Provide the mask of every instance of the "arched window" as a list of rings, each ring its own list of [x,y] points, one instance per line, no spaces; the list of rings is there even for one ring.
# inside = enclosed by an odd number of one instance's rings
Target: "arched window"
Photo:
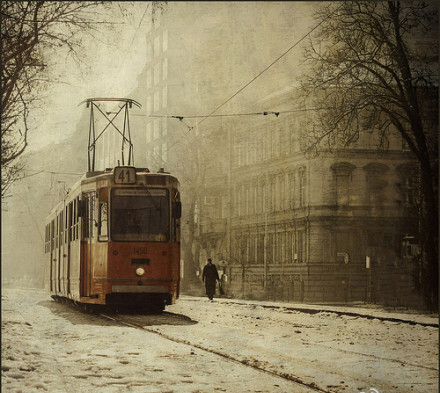
[[[335,200],[335,204],[338,206],[348,206],[350,203],[350,185],[352,177],[352,172],[355,168],[354,165],[347,162],[342,162],[331,165],[331,169],[333,173],[334,184]]]
[[[366,172],[366,185],[367,183],[366,194],[367,204],[373,207],[382,207],[386,198],[385,188],[387,184],[385,177],[386,172],[389,170],[388,166],[378,163],[370,163],[363,168]]]

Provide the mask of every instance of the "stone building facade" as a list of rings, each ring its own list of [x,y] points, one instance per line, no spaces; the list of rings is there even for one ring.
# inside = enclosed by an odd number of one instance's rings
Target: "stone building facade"
[[[223,154],[229,158],[229,167],[223,178],[213,177],[204,190],[200,220],[200,238],[206,246],[206,253],[228,268],[222,268],[228,277],[226,286],[230,295],[263,299],[315,302],[379,301],[398,304],[402,297],[414,296],[414,302],[418,302],[412,287],[410,261],[403,258],[402,249],[404,238],[414,234],[417,221],[411,207],[414,160],[402,143],[400,136],[391,135],[389,148],[385,151],[378,149],[374,133],[366,131],[352,147],[323,151],[317,157],[308,157],[301,152],[300,128],[305,124],[304,115],[289,111],[295,98],[295,89],[288,89],[263,101],[267,108],[273,108],[280,112],[249,120],[232,120],[222,128],[229,133],[228,147]]]

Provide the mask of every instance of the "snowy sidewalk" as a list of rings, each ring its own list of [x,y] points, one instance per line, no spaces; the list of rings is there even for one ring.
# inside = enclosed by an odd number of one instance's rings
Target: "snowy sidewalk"
[[[406,311],[388,310],[378,305],[362,305],[357,304],[351,305],[337,305],[313,304],[297,303],[277,302],[220,298],[216,298],[215,301],[226,303],[243,304],[263,307],[264,308],[277,308],[292,311],[299,311],[313,314],[321,312],[330,312],[343,315],[364,317],[370,319],[376,318],[384,321],[401,322],[426,326],[439,327],[439,317],[435,314],[428,314],[411,310]],[[180,297],[189,300],[201,300],[205,301],[205,297],[186,296],[184,295]]]

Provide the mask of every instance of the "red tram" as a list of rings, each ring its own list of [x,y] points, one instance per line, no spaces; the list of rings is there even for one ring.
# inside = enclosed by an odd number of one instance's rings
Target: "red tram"
[[[131,166],[120,166],[100,172],[87,172],[60,203],[53,209],[46,222],[45,249],[46,261],[45,287],[55,299],[66,298],[78,303],[87,304],[135,306],[161,312],[165,305],[174,304],[179,295],[180,277],[180,226],[181,206],[178,180],[162,170],[157,173]]]

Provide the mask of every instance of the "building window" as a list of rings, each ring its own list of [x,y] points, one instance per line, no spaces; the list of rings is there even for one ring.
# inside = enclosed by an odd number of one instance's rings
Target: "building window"
[[[416,191],[416,183],[414,179],[414,178],[409,175],[404,177],[403,182],[403,199],[405,206],[410,207],[415,205],[416,197],[415,199]]]
[[[152,70],[150,69],[148,69],[146,73],[146,83],[147,89],[150,89],[152,86]]]
[[[222,219],[226,219],[228,216],[228,197],[226,196],[222,196],[221,201],[221,217]]]
[[[274,129],[272,133],[272,157],[275,158],[279,156],[280,154],[280,130],[278,127]]]
[[[295,128],[294,124],[289,124],[288,127],[288,135],[289,141],[288,141],[290,148],[290,153],[293,153],[297,151],[297,138],[295,132]]]
[[[279,206],[280,210],[284,210],[285,208],[285,201],[286,197],[285,186],[285,176],[286,175],[282,174],[279,179],[280,181],[280,204]]]
[[[168,73],[168,60],[169,59],[166,58],[162,59],[162,78],[163,80],[167,79]]]
[[[250,186],[246,185],[244,187],[244,213],[245,215],[249,215],[249,187]]]
[[[264,263],[264,234],[258,234],[257,247],[257,263],[262,264]]]
[[[241,216],[242,208],[241,209],[242,201],[242,187],[240,186],[238,186],[238,189],[236,195],[238,199],[236,204],[237,208],[237,215],[240,216]]]
[[[157,85],[159,83],[160,77],[160,63],[156,63],[154,67],[154,85]]]
[[[146,106],[146,110],[147,114],[153,113],[152,112],[152,101],[153,99],[151,95],[147,96]]]
[[[147,60],[152,60],[153,56],[154,56],[153,51],[153,46],[151,41],[148,41],[147,44],[147,51],[146,49]]]
[[[269,212],[274,210],[274,188],[275,190],[274,183],[274,179],[271,179],[268,184],[268,193],[267,197],[268,199],[267,208]]]
[[[156,36],[154,39],[154,57],[155,57],[159,56],[160,52],[160,36]]]
[[[262,186],[262,184],[261,182],[257,182],[256,187],[255,206],[255,212],[258,213],[262,213],[263,211],[262,204],[263,206]]]
[[[273,263],[274,261],[274,234],[272,233],[271,232],[268,236],[267,248],[266,252],[267,262],[269,263]]]
[[[277,211],[279,211],[283,210],[284,189],[284,175],[280,174],[282,175],[277,176]]]
[[[336,204],[339,206],[347,206],[349,205],[350,195],[350,175],[344,174],[336,174],[335,176],[336,192]]]
[[[162,134],[163,136],[167,135],[167,128],[168,120],[165,116],[163,119],[162,117]]]
[[[366,172],[367,193],[366,195],[367,203],[372,207],[378,207],[382,206],[384,202],[386,197],[385,188],[387,184],[383,177],[389,169],[386,165],[378,163],[371,163],[363,167]]]
[[[146,127],[147,127],[146,134],[146,139],[147,143],[150,142],[151,142],[152,138],[152,131],[151,126],[152,126],[151,122],[149,123],[148,123]]]
[[[163,33],[163,40],[162,44],[163,52],[167,51],[168,49],[168,30],[164,30]]]
[[[302,264],[305,260],[306,240],[304,231],[297,231],[297,245],[296,249],[297,255],[297,261]]]
[[[160,150],[160,146],[155,146],[153,152],[153,159],[155,162],[155,163],[159,162],[160,156],[161,158]]]
[[[397,183],[400,193],[400,197],[404,207],[413,207],[417,204],[418,194],[420,186],[419,181],[418,172],[415,166],[408,164],[404,164],[397,167],[396,169],[399,175],[399,182]]]
[[[167,162],[167,145],[168,144],[164,143],[162,145],[162,162],[165,163]]]
[[[295,233],[292,231],[291,231],[287,233],[287,245],[288,251],[287,253],[288,263],[291,263],[296,262],[296,258],[295,239]]]
[[[299,193],[298,197],[299,206],[303,208],[306,204],[306,178],[305,169],[303,168],[299,170],[298,177],[298,191]]]
[[[160,98],[160,92],[158,91],[157,90],[154,94],[154,112],[156,112],[160,110],[160,103],[161,105]]]
[[[256,262],[256,239],[255,235],[250,235],[249,238],[249,263],[251,264],[255,264]]]
[[[257,147],[255,142],[253,141],[252,140],[249,144],[249,150],[248,148],[249,154],[249,164],[255,164],[257,161]]]
[[[350,203],[350,186],[353,169],[354,170],[355,166],[349,163],[343,162],[341,163],[337,163],[331,166],[333,173],[334,184],[335,198],[335,204],[338,206],[348,206]]]
[[[264,146],[263,139],[260,135],[257,137],[255,137],[256,155],[256,163],[257,161],[259,162],[263,160],[264,158],[263,148]]]
[[[162,90],[162,108],[166,108],[167,106],[167,87],[164,87]]]
[[[244,146],[240,144],[240,145],[235,146],[235,154],[237,166],[241,166],[246,165],[246,150],[245,146]]]
[[[253,213],[258,213],[259,195],[259,193],[258,182],[253,185]]]
[[[290,209],[294,209],[295,205],[295,174],[293,173],[289,173],[288,176],[288,185],[289,193],[288,191],[289,199],[289,205]]]
[[[242,247],[243,251],[243,259],[246,264],[250,263],[249,262],[249,237],[248,235],[244,235],[242,239],[243,239]]]
[[[277,238],[276,255],[276,263],[280,264],[284,263],[284,251],[285,247],[284,240],[284,233],[280,232],[278,232],[276,238]]]
[[[155,140],[159,138],[160,136],[160,119],[155,119],[154,122],[154,136],[153,134],[154,140]]]

